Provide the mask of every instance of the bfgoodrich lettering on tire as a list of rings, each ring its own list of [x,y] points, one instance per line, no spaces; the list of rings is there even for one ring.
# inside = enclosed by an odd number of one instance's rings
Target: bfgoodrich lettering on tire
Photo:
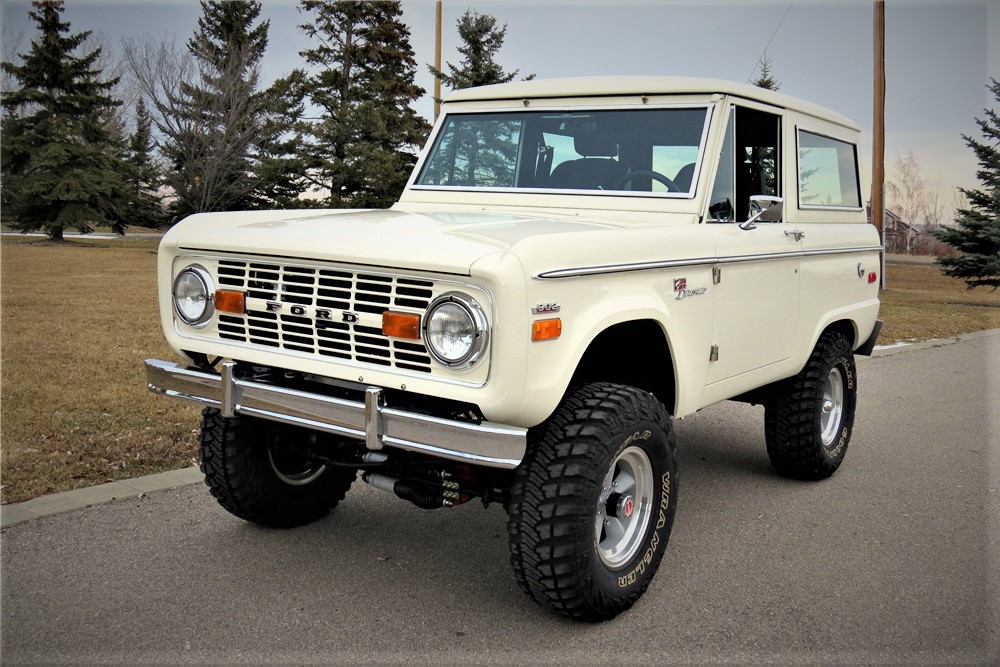
[[[677,474],[674,437],[671,422],[663,405],[649,393],[631,387],[602,383],[585,385],[571,392],[532,442],[512,484],[508,526],[512,565],[519,583],[532,599],[572,618],[593,621],[609,619],[632,606],[648,586],[664,555],[676,510]]]
[[[774,397],[765,407],[765,434],[768,454],[774,467],[781,475],[799,479],[816,480],[828,477],[836,471],[845,457],[852,432],[857,398],[857,373],[851,345],[843,335],[835,332],[826,332],[820,338],[804,369],[797,375],[780,384]]]
[[[324,465],[301,455],[300,445],[311,435],[308,431],[267,421],[241,417],[223,418],[217,409],[207,408],[203,413],[201,436],[201,469],[212,494],[226,510],[240,518],[273,528],[286,528],[300,526],[325,516],[334,505],[343,500],[357,472]]]

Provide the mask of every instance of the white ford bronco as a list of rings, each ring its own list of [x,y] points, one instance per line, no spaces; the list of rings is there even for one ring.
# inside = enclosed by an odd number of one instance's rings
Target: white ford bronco
[[[325,516],[357,478],[425,508],[451,507],[473,499],[501,503],[508,511],[510,556],[517,581],[532,599],[576,619],[605,620],[630,607],[647,587],[665,552],[676,508],[678,486],[672,421],[726,399],[763,404],[767,453],[778,474],[803,479],[823,479],[838,469],[848,448],[858,398],[854,354],[870,354],[878,331],[879,236],[866,219],[860,189],[858,127],[836,113],[770,90],[715,80],[655,76],[528,81],[463,90],[450,96],[400,200],[388,210],[293,210],[198,214],[178,223],[163,237],[158,258],[160,312],[165,335],[185,363],[146,360],[150,390],[205,405],[200,437],[202,469],[212,493],[229,513],[266,526],[293,527]]]

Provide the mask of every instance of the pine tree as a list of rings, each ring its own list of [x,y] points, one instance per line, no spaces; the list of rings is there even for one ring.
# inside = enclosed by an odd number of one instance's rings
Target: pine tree
[[[462,45],[457,48],[463,58],[459,66],[447,63],[448,74],[432,66],[428,66],[432,74],[451,89],[456,90],[485,85],[506,83],[515,79],[520,71],[505,72],[502,67],[495,59],[505,40],[507,25],[497,28],[497,18],[489,14],[482,14],[470,9],[461,16],[456,24]],[[533,74],[526,77],[526,81],[535,78]]]
[[[774,91],[779,91],[781,86],[771,73],[771,67],[773,59],[769,57],[765,53],[759,61],[758,65],[760,72],[759,76],[750,83],[755,86]]]
[[[1000,285],[1000,117],[995,109],[985,109],[985,118],[975,119],[983,134],[983,141],[978,141],[966,135],[962,135],[966,143],[975,153],[980,165],[977,177],[983,187],[979,189],[958,188],[968,199],[969,207],[959,209],[955,220],[957,227],[941,227],[934,233],[938,239],[956,248],[961,253],[955,257],[938,257],[937,261],[945,274],[955,278],[964,279],[969,289],[980,287],[991,287],[994,292]],[[1000,82],[993,78],[989,87],[996,100],[1000,103]]]
[[[319,191],[329,191],[326,203],[333,207],[384,207],[394,202],[405,185],[429,126],[409,105],[425,93],[415,82],[416,62],[409,41],[409,30],[399,20],[402,13],[400,1],[369,2],[302,0],[301,9],[310,15],[311,21],[299,27],[319,44],[301,53],[311,70],[299,73],[296,85],[303,100],[319,110],[319,117],[301,122],[298,127],[307,140],[303,152],[309,182]]]
[[[304,109],[301,93],[301,70],[296,70],[288,77],[278,80],[265,92],[267,113],[258,138],[254,182],[254,208],[264,209],[305,207],[311,204],[310,200],[301,199],[300,195],[308,189],[309,185],[306,179],[306,162],[302,156],[303,138],[297,129],[301,126]]]
[[[79,56],[74,54],[89,35],[89,31],[70,34],[70,23],[62,20],[63,0],[38,0],[29,13],[41,34],[18,64],[4,62],[1,67],[17,84],[3,97],[4,119],[0,165],[2,176],[2,214],[12,227],[27,232],[41,229],[53,240],[62,240],[64,231],[70,227],[89,234],[94,224],[106,224],[122,235],[128,220],[129,189],[124,179],[127,167],[120,158],[121,147],[108,130],[114,109],[121,104],[109,94],[118,79],[102,80],[102,71],[95,66],[102,52],[99,48]]]
[[[132,203],[130,207],[136,224],[152,227],[160,226],[165,222],[163,209],[157,192],[162,181],[153,153],[151,126],[151,118],[145,104],[141,98],[137,103],[135,112],[136,128],[129,138],[128,143],[126,160],[130,168],[127,181],[131,189]]]
[[[194,212],[249,209],[254,201],[254,180],[252,176],[255,145],[265,121],[267,98],[259,89],[259,65],[268,43],[268,20],[256,25],[262,4],[243,0],[221,1],[202,1],[197,31],[186,44],[199,72],[195,80],[181,82],[178,97],[166,96],[154,101],[163,120],[158,127],[163,136],[161,150],[173,167],[165,179],[177,197],[171,208],[175,218]]]

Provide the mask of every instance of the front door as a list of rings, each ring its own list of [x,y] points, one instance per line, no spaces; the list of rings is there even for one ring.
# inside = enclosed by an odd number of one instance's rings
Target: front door
[[[784,166],[781,162],[781,115],[734,104],[730,111],[725,142],[709,210],[709,222],[719,260],[714,288],[715,327],[708,385],[754,372],[789,358],[798,327],[801,249],[799,238],[785,222],[783,216],[776,222],[757,221],[751,228],[743,229],[738,225],[750,216],[750,196],[755,195],[781,196],[781,177]]]

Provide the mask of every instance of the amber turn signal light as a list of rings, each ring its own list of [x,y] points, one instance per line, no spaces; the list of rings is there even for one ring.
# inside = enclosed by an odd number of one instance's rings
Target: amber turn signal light
[[[215,308],[219,311],[238,314],[245,314],[245,295],[243,292],[218,289],[215,293]]]
[[[384,311],[382,318],[382,331],[385,336],[415,340],[420,338],[420,315],[401,313],[389,311]]]
[[[533,322],[532,341],[540,341],[556,339],[560,337],[562,328],[560,317],[551,319],[541,320]]]

